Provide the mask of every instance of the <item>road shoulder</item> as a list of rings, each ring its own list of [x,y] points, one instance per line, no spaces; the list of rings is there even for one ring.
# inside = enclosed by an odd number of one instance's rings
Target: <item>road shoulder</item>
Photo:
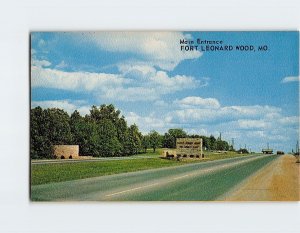
[[[299,179],[300,175],[299,171],[300,165],[296,161],[295,157],[291,155],[283,155],[256,173],[240,185],[229,192],[220,199],[224,201],[299,201],[300,199],[299,192]]]

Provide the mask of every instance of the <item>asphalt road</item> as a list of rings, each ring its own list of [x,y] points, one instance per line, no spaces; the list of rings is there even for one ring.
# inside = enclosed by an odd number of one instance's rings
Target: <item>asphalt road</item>
[[[279,156],[273,155],[264,156],[262,155],[251,156],[220,160],[210,162],[190,164],[181,166],[147,170],[85,179],[48,184],[31,186],[31,200],[36,201],[206,201],[211,201],[216,199],[233,188],[254,173]]]

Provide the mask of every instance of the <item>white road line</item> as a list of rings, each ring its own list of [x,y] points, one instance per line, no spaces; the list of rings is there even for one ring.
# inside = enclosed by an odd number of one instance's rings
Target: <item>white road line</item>
[[[173,178],[173,180],[181,179],[185,177],[190,176],[188,173],[187,175],[183,175],[183,176]]]
[[[156,185],[160,184],[159,183],[155,183],[153,184],[147,185],[138,187],[131,189],[126,190],[114,193],[106,195],[106,197],[112,196],[128,192],[144,188],[149,187]]]

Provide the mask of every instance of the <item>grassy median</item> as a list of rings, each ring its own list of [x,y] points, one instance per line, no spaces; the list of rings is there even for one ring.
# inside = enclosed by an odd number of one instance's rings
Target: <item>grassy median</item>
[[[179,161],[172,159],[170,160],[158,158],[157,155],[153,154],[153,158],[140,158],[132,159],[116,160],[98,161],[70,163],[46,164],[31,164],[31,184],[34,185],[57,182],[80,179],[92,177],[108,175],[129,172],[166,167],[173,166],[177,166],[189,163],[201,162],[229,158],[244,156],[236,153],[219,154],[211,153],[205,153],[205,159],[183,159]]]

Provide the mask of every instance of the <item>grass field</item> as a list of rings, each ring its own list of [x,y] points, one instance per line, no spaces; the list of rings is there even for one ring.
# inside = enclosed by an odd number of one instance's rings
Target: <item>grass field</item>
[[[151,158],[140,158],[132,160],[119,160],[99,161],[95,161],[80,163],[71,163],[49,164],[31,164],[31,184],[34,185],[57,182],[80,179],[92,177],[109,175],[113,174],[137,171],[158,168],[173,166],[177,166],[189,163],[194,163],[214,160],[244,156],[244,155],[235,153],[219,154],[209,153],[205,153],[205,159],[183,159],[179,161],[175,160],[176,159],[171,160],[163,159],[159,158],[161,150],[158,150],[155,154],[151,151],[147,151],[147,153],[141,154],[138,156],[144,155],[151,156]]]

